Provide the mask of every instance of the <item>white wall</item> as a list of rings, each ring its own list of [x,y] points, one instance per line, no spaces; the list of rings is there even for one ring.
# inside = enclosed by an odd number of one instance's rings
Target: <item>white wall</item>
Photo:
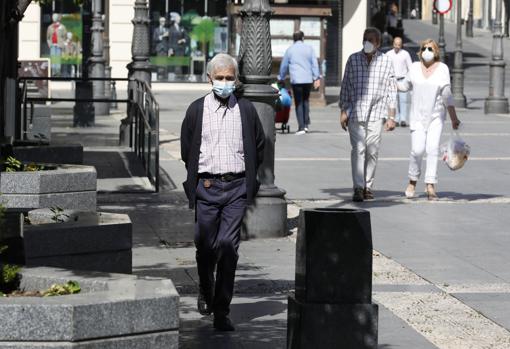
[[[112,67],[112,77],[121,78],[126,78],[128,72],[126,66],[131,60],[131,45],[133,29],[133,25],[131,21],[134,17],[134,0],[110,0],[110,37],[110,64]]]
[[[19,25],[19,59],[22,60],[36,59],[40,58],[40,21],[41,13],[40,6],[32,2],[27,9],[23,18]]]
[[[342,71],[345,71],[345,65],[350,55],[355,52],[361,50],[362,47],[363,33],[367,26],[367,13],[368,9],[367,0],[344,0],[344,13],[343,15],[344,25],[342,33],[343,40],[342,41]]]

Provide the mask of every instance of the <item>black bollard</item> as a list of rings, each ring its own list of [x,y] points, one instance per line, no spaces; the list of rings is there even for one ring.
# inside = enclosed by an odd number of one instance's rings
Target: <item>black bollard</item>
[[[372,283],[372,245],[370,215],[368,211],[357,209],[337,209],[319,208],[301,210],[300,214],[296,250],[296,263],[295,294],[288,297],[287,349],[303,349],[308,348],[377,349],[378,306],[371,303]]]

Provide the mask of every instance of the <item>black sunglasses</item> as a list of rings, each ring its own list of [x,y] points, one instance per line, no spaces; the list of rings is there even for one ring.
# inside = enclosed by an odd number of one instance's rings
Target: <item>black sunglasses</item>
[[[433,52],[433,48],[431,47],[422,47],[421,50],[423,53],[426,49],[427,50],[431,52]]]

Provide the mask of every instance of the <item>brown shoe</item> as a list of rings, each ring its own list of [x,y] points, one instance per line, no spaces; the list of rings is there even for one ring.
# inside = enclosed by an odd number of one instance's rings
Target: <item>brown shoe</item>
[[[429,201],[437,201],[438,199],[438,197],[435,190],[434,184],[427,184],[426,191],[427,197]]]
[[[355,187],[354,192],[352,199],[353,202],[363,202],[364,198],[364,190],[361,188],[356,188]]]
[[[365,188],[363,192],[363,198],[366,200],[374,200],[374,195],[372,191],[368,188]]]

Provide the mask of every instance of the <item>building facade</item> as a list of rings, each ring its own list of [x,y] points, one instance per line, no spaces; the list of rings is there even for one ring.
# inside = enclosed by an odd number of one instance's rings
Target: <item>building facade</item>
[[[241,29],[234,25],[235,9],[242,5],[243,0],[148,0],[151,31],[151,63],[154,67],[152,81],[203,81],[205,64],[217,52],[229,52],[235,56]],[[273,18],[271,27],[274,31],[273,54],[276,64],[282,56],[286,46],[290,46],[293,30],[302,29],[321,60],[320,65],[328,85],[338,85],[342,76],[343,67],[349,55],[361,48],[362,32],[369,23],[369,13],[373,0],[270,0],[276,14]],[[81,55],[83,22],[82,17],[83,9],[72,0],[55,0],[45,5],[34,3],[30,5],[19,27],[19,60],[47,60],[52,75],[67,77],[79,75],[82,59]],[[112,77],[124,77],[128,74],[126,66],[131,60],[132,23],[134,0],[103,0],[104,21],[107,64],[112,67]]]

